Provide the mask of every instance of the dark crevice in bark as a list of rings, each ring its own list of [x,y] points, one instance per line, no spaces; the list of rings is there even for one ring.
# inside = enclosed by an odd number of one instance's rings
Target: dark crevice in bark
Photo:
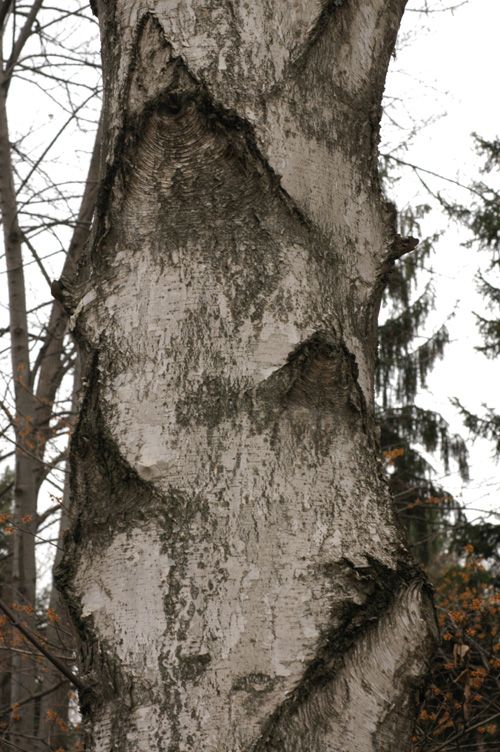
[[[217,380],[211,378],[201,383],[195,392],[188,393],[176,404],[176,417],[180,426],[192,422],[213,427],[225,420],[240,420],[241,412],[249,414],[257,430],[263,430],[278,419],[281,413],[294,407],[303,408],[319,414],[328,413],[340,415],[346,410],[347,421],[354,416],[361,417],[364,432],[368,432],[369,413],[365,398],[358,380],[358,369],[355,357],[333,333],[319,331],[300,344],[288,355],[287,362],[255,388],[250,390],[241,389],[239,385],[221,377]]]
[[[117,530],[126,529],[129,515],[138,520],[145,520],[156,494],[148,483],[139,478],[135,472],[124,460],[114,442],[108,435],[99,405],[98,353],[90,353],[87,358],[83,381],[87,383],[87,390],[81,406],[79,421],[71,440],[70,465],[72,495],[70,506],[71,526],[66,534],[62,559],[55,573],[56,586],[64,596],[80,639],[81,652],[80,679],[87,686],[80,694],[80,704],[85,717],[92,708],[100,708],[104,700],[122,695],[127,682],[111,647],[96,639],[95,632],[90,621],[82,618],[82,606],[73,591],[73,579],[77,570],[80,555],[87,543],[107,545]],[[74,503],[75,493],[80,502],[76,509]]]
[[[339,431],[345,426],[353,426],[353,431],[361,429],[371,442],[373,435],[372,418],[358,379],[358,368],[355,357],[349,350],[342,339],[333,332],[318,331],[305,341],[299,344],[288,356],[286,363],[257,388],[256,392],[268,415],[273,406],[278,413],[285,412],[292,415],[303,410],[316,415],[320,422],[307,420],[298,422],[317,428],[314,433],[323,434],[323,440],[316,447],[320,453],[331,451],[330,431],[321,419],[329,416],[333,417],[332,429]]]
[[[376,630],[380,619],[384,617],[403,591],[410,586],[419,585],[428,604],[428,610],[432,612],[432,592],[421,569],[403,560],[399,561],[396,569],[392,569],[368,555],[366,566],[356,566],[347,557],[330,565],[328,574],[334,579],[354,578],[357,590],[363,595],[363,602],[359,604],[347,599],[340,616],[336,613],[332,616],[337,625],[322,636],[315,658],[306,669],[300,682],[293,692],[276,710],[267,723],[259,739],[252,748],[252,752],[281,752],[285,748],[291,752],[303,749],[309,742],[309,733],[318,733],[335,711],[336,680],[341,669],[349,662],[353,649],[369,637],[370,633]],[[412,690],[417,693],[422,680]],[[301,719],[296,726],[294,722],[300,713]],[[305,736],[298,735],[298,729],[303,730]],[[312,749],[316,749],[311,735]],[[325,696],[330,690],[330,698]]]
[[[323,0],[324,7],[301,49],[288,65],[289,70],[272,90],[274,94],[293,82],[306,86],[305,97],[309,98],[311,77],[317,84],[319,70],[325,68],[329,81],[323,95],[330,96],[333,92],[336,100],[347,107],[348,111],[354,115],[354,119],[344,132],[344,136],[353,143],[357,143],[358,139],[352,137],[354,131],[367,124],[371,133],[369,140],[370,172],[375,179],[378,174],[378,150],[380,123],[382,112],[381,100],[387,69],[396,40],[396,33],[406,0],[400,0],[401,10],[382,8],[379,15],[385,30],[385,35],[376,55],[372,57],[370,69],[365,71],[367,79],[360,91],[350,91],[339,82],[339,73],[342,78],[342,70],[335,70],[337,55],[343,45],[350,47],[352,56],[356,55],[356,45],[363,47],[364,39],[350,39],[350,28],[352,24],[352,17],[358,12],[357,3],[347,0]],[[360,157],[360,151],[358,147],[352,156]],[[391,13],[395,22],[388,22]]]
[[[78,508],[71,507],[73,519],[69,535],[70,540],[80,546],[87,540],[108,543],[114,532],[127,529],[130,516],[139,522],[147,520],[150,508],[159,498],[151,484],[139,477],[135,470],[125,461],[109,432],[100,408],[99,357],[98,352],[92,352],[83,380],[87,384],[85,396],[82,402],[78,423],[72,438],[70,450],[70,463],[72,498],[88,499],[90,503],[80,503]],[[66,554],[62,571],[67,571],[71,558]]]
[[[286,367],[292,370],[294,374],[286,397],[287,402],[299,404],[304,406],[333,407],[337,408],[340,403],[362,416],[364,425],[368,416],[366,401],[358,380],[358,368],[355,356],[349,351],[344,342],[328,332],[317,332],[305,342],[300,344],[289,354]]]
[[[225,108],[213,98],[204,84],[196,79],[181,57],[170,58],[164,88],[152,98],[145,101],[140,112],[130,115],[126,105],[138,66],[139,46],[143,35],[148,35],[148,48],[161,45],[169,55],[172,48],[164,36],[163,28],[153,13],[146,13],[138,23],[134,51],[131,56],[131,64],[122,95],[123,124],[116,138],[112,163],[107,166],[97,201],[96,220],[97,227],[95,248],[100,245],[106,234],[106,221],[115,183],[119,175],[124,181],[134,168],[129,158],[140,143],[149,119],[155,114],[181,118],[190,105],[194,105],[205,120],[207,129],[224,134],[227,139],[228,157],[235,156],[240,160],[244,171],[247,163],[254,165],[266,175],[273,191],[280,196],[291,215],[300,221],[307,229],[312,229],[310,222],[283,187],[280,179],[266,159],[259,148],[253,126],[234,111]],[[93,263],[98,265],[100,258],[94,249],[92,256]]]
[[[300,50],[298,54],[293,60],[291,64],[293,68],[297,69],[303,66],[312,49],[316,46],[322,35],[327,30],[332,18],[339,9],[348,2],[345,0],[322,0],[323,7],[316,21],[309,32],[307,39]]]

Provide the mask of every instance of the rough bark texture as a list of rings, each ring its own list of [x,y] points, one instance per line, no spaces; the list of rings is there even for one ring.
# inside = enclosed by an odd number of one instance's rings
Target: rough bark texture
[[[398,251],[391,210],[381,199],[376,163],[381,94],[405,0],[260,0],[256,3],[226,0],[117,0],[96,4],[102,31],[106,102],[105,172],[88,262],[75,285],[73,322],[85,360],[85,397],[73,445],[72,476],[75,521],[62,577],[83,642],[82,672],[89,689],[82,698],[90,750],[129,752],[208,750],[215,752],[383,752],[408,748],[416,698],[435,630],[429,595],[401,540],[379,460],[373,406],[376,321],[384,275]]]

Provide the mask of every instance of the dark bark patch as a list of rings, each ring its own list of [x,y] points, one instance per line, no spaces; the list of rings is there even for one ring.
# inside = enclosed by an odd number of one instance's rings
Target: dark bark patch
[[[358,369],[355,358],[342,341],[335,333],[319,331],[298,346],[290,353],[284,366],[273,374],[257,389],[264,400],[272,399],[288,411],[304,410],[308,413],[334,415],[339,424],[361,418],[364,424],[367,418],[367,409],[364,396],[358,382]]]
[[[303,64],[311,50],[315,47],[322,35],[328,27],[333,16],[336,12],[347,0],[322,0],[322,9],[315,23],[313,24],[306,41],[293,61],[294,67],[299,67]]]
[[[232,688],[235,691],[244,691],[251,694],[258,695],[271,691],[275,686],[278,678],[261,673],[250,673],[237,677],[233,683]]]
[[[336,679],[339,672],[349,659],[350,652],[376,629],[378,623],[402,591],[413,584],[419,584],[425,593],[428,589],[424,576],[420,569],[405,562],[400,562],[394,571],[375,559],[368,557],[368,565],[363,567],[356,566],[347,559],[332,565],[330,574],[334,579],[349,577],[360,581],[366,592],[361,604],[346,599],[341,618],[335,617],[337,625],[321,637],[315,659],[310,663],[296,689],[278,708],[269,720],[260,738],[252,748],[252,752],[280,752],[284,749],[294,752],[299,752],[304,749],[318,751],[324,747],[320,743],[322,728],[326,729],[329,722],[335,714]],[[411,684],[414,679],[408,678],[407,683]]]
[[[281,185],[280,180],[261,153],[252,127],[248,121],[217,103],[203,84],[195,78],[180,57],[175,57],[159,23],[153,15],[146,14],[138,26],[133,62],[124,99],[124,121],[100,195],[97,223],[102,225],[92,261],[104,273],[115,247],[139,251],[146,245],[156,247],[158,265],[169,263],[171,250],[183,261],[183,255],[201,254],[223,285],[235,320],[259,320],[265,303],[275,288],[278,272],[291,244],[301,243],[331,257],[331,249],[322,237],[310,244],[311,227]],[[162,75],[155,71],[153,84],[149,59],[160,58]],[[112,213],[108,211],[113,194]],[[132,96],[133,105],[125,106]]]
[[[295,348],[289,355],[285,364],[273,374],[255,388],[231,380],[230,376],[208,377],[176,403],[176,416],[178,424],[185,426],[191,423],[205,425],[210,429],[216,428],[222,421],[240,421],[242,413],[249,416],[253,426],[259,432],[271,430],[279,424],[284,414],[294,417],[295,422],[307,424],[324,434],[326,451],[330,451],[329,431],[320,418],[332,418],[338,430],[361,420],[363,428],[367,432],[368,412],[363,393],[358,382],[358,370],[355,358],[337,337],[325,332],[318,332]]]
[[[212,659],[210,654],[206,653],[195,655],[184,655],[180,653],[177,655],[178,667],[177,673],[182,681],[186,681],[195,682],[206,670]]]
[[[98,369],[98,356],[94,353],[87,373],[88,383],[86,395],[83,401],[77,426],[71,444],[70,454],[72,497],[79,499],[79,506],[72,508],[73,517],[72,538],[78,544],[91,539],[96,543],[107,544],[115,532],[127,529],[131,517],[140,523],[146,521],[152,507],[161,501],[151,485],[138,476],[137,472],[125,461],[110,434],[101,411]]]
[[[288,355],[287,367],[294,373],[285,400],[288,405],[295,405],[312,409],[337,409],[341,406],[347,406],[361,413],[361,407],[356,390],[358,371],[355,359],[346,347],[326,333],[318,332]]]

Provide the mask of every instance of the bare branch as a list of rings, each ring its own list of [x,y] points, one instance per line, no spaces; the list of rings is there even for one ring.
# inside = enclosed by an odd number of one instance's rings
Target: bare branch
[[[41,653],[60,671],[62,675],[66,677],[75,687],[81,691],[86,690],[86,685],[74,674],[59,659],[46,649],[42,642],[34,635],[18,620],[16,616],[0,598],[0,609],[7,617],[13,626]]]
[[[0,7],[0,29],[3,28],[4,23],[11,9],[13,0],[4,0]]]
[[[26,704],[30,702],[35,702],[51,694],[67,683],[67,679],[64,679],[59,682],[53,685],[47,689],[36,693],[18,703],[17,706],[19,708]],[[0,716],[3,715],[11,710],[11,705],[0,708]]]
[[[409,167],[417,172],[424,172],[447,182],[452,183],[463,189],[473,193],[479,196],[485,201],[485,195],[473,187],[465,185],[457,180],[440,174],[436,172],[401,159],[390,154],[381,154],[381,157],[395,162],[398,164]]]
[[[6,92],[7,93],[14,67],[28,39],[32,32],[32,29],[39,11],[44,0],[34,0],[33,4],[18,38],[15,43],[9,59],[7,62],[4,73],[4,84]]]

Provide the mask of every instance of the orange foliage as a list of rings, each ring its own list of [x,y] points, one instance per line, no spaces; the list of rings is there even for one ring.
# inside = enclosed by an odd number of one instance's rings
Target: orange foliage
[[[441,578],[436,589],[436,602],[442,639],[431,668],[431,679],[421,707],[412,741],[412,752],[429,752],[437,743],[430,740],[439,737],[440,744],[449,739],[451,748],[479,749],[481,736],[492,737],[490,744],[498,744],[500,750],[500,728],[493,720],[500,701],[500,644],[496,636],[500,628],[499,602],[500,598],[495,579],[475,553],[472,545],[465,547],[465,562],[451,567]],[[455,747],[455,740],[460,740],[459,747]]]
[[[47,616],[50,622],[54,623],[60,621],[60,617],[59,616],[53,609],[49,607],[47,610]]]

